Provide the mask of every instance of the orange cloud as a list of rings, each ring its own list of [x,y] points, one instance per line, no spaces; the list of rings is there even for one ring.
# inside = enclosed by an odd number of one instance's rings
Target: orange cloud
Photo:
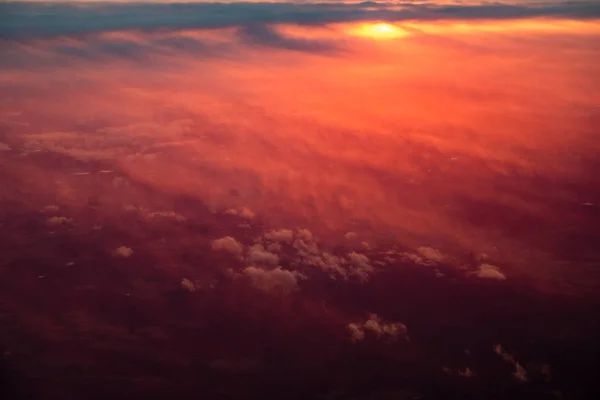
[[[80,37],[39,39],[12,43],[3,49],[18,58],[2,58],[32,66],[18,69],[8,63],[0,71],[0,83],[7,130],[2,139],[4,153],[54,153],[83,162],[100,162],[136,181],[165,193],[190,195],[213,207],[231,209],[241,204],[279,226],[310,226],[314,232],[352,231],[351,221],[365,221],[365,229],[390,234],[415,249],[425,236],[468,250],[489,252],[504,266],[516,262],[524,269],[547,254],[527,233],[508,224],[517,217],[534,227],[540,220],[555,226],[569,226],[569,212],[557,212],[553,204],[582,203],[571,189],[547,190],[549,181],[590,180],[585,165],[598,154],[596,105],[600,103],[598,84],[600,54],[594,44],[600,31],[594,22],[532,19],[519,21],[441,22],[398,22],[393,25],[411,34],[386,40],[367,40],[347,34],[350,23],[326,24],[314,29],[285,24],[250,32],[255,39],[268,39],[273,46],[249,44],[234,27],[225,29],[222,38],[211,31],[189,29],[179,32],[114,32]],[[67,181],[59,192],[73,196],[76,181]],[[30,166],[14,174],[46,174]],[[333,45],[312,52],[314,42]],[[28,162],[26,158],[9,162],[21,166]]]

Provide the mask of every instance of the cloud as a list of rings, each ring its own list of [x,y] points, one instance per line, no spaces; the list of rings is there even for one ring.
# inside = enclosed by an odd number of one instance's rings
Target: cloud
[[[424,260],[423,257],[413,253],[409,253],[405,252],[400,254],[402,259],[414,262],[416,264],[424,264]]]
[[[231,208],[227,210],[226,209],[226,214],[239,216],[246,219],[254,219],[256,215],[252,210],[247,207],[243,206],[245,207],[235,208]]]
[[[349,272],[344,267],[345,260],[328,252],[325,251],[319,254],[307,254],[301,255],[301,259],[300,262],[305,265],[316,267],[328,274],[330,279],[335,279],[340,276],[344,279],[348,279]]]
[[[365,337],[365,333],[361,326],[357,324],[353,323],[351,323],[347,326],[350,332],[352,342],[357,342],[362,341]]]
[[[297,230],[297,237],[307,242],[312,242],[314,241],[314,237],[312,233],[310,230],[301,228]]]
[[[0,151],[10,151],[11,149],[11,147],[4,143],[0,143]]]
[[[177,142],[190,133],[194,128],[194,122],[187,118],[172,120],[168,122],[137,122],[129,124],[120,124],[90,129],[94,132],[77,130],[65,131],[50,131],[46,130],[42,133],[21,134],[20,138],[23,142],[25,152],[44,151],[67,155],[76,159],[89,161],[90,160],[113,161],[117,158],[132,157],[146,157],[150,160],[155,156],[154,152],[147,153],[166,143]],[[115,176],[115,182],[125,178]]]
[[[299,38],[287,37],[278,32],[273,28],[269,26],[261,24],[252,24],[247,26],[243,26],[238,32],[238,36],[247,44],[255,44],[279,48],[296,51],[327,52],[334,50],[338,48],[332,41],[318,40],[314,40]]]
[[[366,336],[366,332],[370,332],[379,338],[383,338],[388,341],[394,341],[398,339],[404,339],[409,340],[407,327],[403,324],[397,322],[391,323],[383,321],[377,314],[370,314],[364,322],[355,323],[351,323],[347,326],[350,332],[352,341],[357,342],[363,340]]]
[[[292,247],[297,251],[295,260],[292,263],[315,267],[326,273],[330,279],[336,279],[339,277],[346,279],[352,276],[357,278],[362,282],[367,282],[374,270],[369,259],[366,255],[355,252],[351,252],[347,255],[347,259],[343,257],[335,255],[327,251],[322,250],[314,240],[313,234],[308,229],[299,229],[296,234],[298,238],[293,242]]]
[[[266,239],[271,240],[277,242],[286,242],[291,243],[293,239],[293,231],[288,229],[281,229],[279,230],[272,230],[268,232],[265,233],[264,236]]]
[[[437,262],[442,262],[445,258],[445,256],[438,250],[431,247],[424,246],[417,248],[417,252],[424,258],[430,261]]]
[[[15,100],[8,104],[33,125],[5,141],[20,150],[22,137],[30,136],[31,144],[54,153],[104,161],[102,168],[115,168],[131,182],[131,190],[140,184],[159,193],[188,196],[222,210],[229,204],[246,204],[276,228],[313,221],[325,238],[329,227],[340,233],[361,229],[357,245],[365,232],[398,232],[398,241],[411,247],[413,238],[463,249],[492,249],[478,244],[498,243],[501,252],[513,246],[531,246],[485,226],[487,222],[475,217],[474,222],[438,207],[437,199],[453,203],[457,191],[467,196],[500,197],[491,183],[496,175],[485,170],[494,164],[512,172],[511,157],[539,140],[531,132],[543,132],[550,128],[563,132],[563,126],[537,112],[535,93],[543,89],[551,109],[575,102],[586,116],[590,101],[578,97],[572,79],[588,79],[585,72],[594,69],[592,48],[574,57],[563,41],[581,46],[578,21],[560,44],[528,32],[521,41],[519,32],[462,36],[462,28],[480,25],[462,21],[457,24],[439,24],[442,33],[403,39],[402,46],[350,39],[356,46],[356,55],[343,60],[253,49],[250,53],[238,46],[239,59],[199,60],[183,55],[171,58],[182,63],[177,69],[145,68],[119,62],[90,65],[74,62],[50,79],[27,68],[6,77],[1,90]],[[102,33],[97,40],[136,45],[164,40],[157,52],[169,51],[174,41],[185,47],[197,32],[159,32]],[[346,253],[305,255],[306,265],[313,265],[336,279],[351,277]],[[107,51],[103,43],[99,48],[94,34],[21,43],[42,54],[58,44],[82,48],[88,42],[109,57],[122,57],[118,51]],[[440,45],[437,41],[448,39],[470,44],[479,43],[503,54],[500,58]],[[269,28],[294,35],[337,36],[336,30],[274,25]],[[518,119],[532,130],[509,140],[499,140],[494,131],[513,132],[511,124]],[[504,181],[516,198],[529,191],[526,178]],[[192,130],[171,131],[167,125],[171,118],[196,120]],[[283,258],[298,232],[294,231],[278,250],[265,240],[264,249]],[[506,65],[519,62],[530,53],[523,74],[503,74]],[[424,103],[450,107],[447,112],[425,115]],[[454,66],[451,70],[437,68],[426,61],[438,57]],[[538,61],[551,67],[547,74],[535,74]],[[153,153],[154,159],[142,159],[138,155],[156,151],[158,145],[164,153]],[[523,26],[534,23],[554,27],[554,21],[523,21]],[[167,147],[169,143],[179,142],[191,137],[185,146]],[[336,206],[343,202],[354,204],[349,211]],[[435,166],[430,173],[421,172],[428,162]],[[237,39],[233,28],[223,40]],[[399,100],[403,103],[401,114],[393,112]],[[79,123],[80,118],[96,118],[94,123]],[[427,259],[414,250],[417,262]],[[459,157],[458,161],[446,162],[450,155]],[[232,203],[232,190],[241,193]],[[558,56],[563,62],[545,63]],[[63,84],[63,80],[75,79],[72,85]],[[176,142],[169,137],[173,131],[178,136]],[[466,131],[472,140],[462,141]],[[435,171],[439,165],[445,179]],[[545,155],[542,148],[534,157]],[[22,157],[24,163],[35,157]],[[485,213],[491,219],[499,214]],[[251,229],[243,235],[257,234]]]
[[[353,267],[350,272],[353,275],[357,276],[362,282],[366,282],[374,271],[369,259],[366,255],[354,252],[348,254],[349,263]]]
[[[184,216],[173,211],[157,211],[155,212],[151,212],[146,214],[147,217],[151,219],[163,218],[170,219],[174,219],[174,220],[182,222],[186,220]]]
[[[514,355],[509,354],[503,347],[502,345],[498,344],[493,346],[493,351],[497,354],[505,361],[509,363],[514,365],[515,369],[512,375],[521,382],[524,382],[528,380],[527,372],[516,359]]]
[[[125,246],[120,246],[115,250],[113,254],[117,257],[127,258],[133,255],[134,251],[130,248]]]
[[[475,274],[478,278],[502,280],[506,280],[506,276],[500,271],[498,267],[490,264],[481,264],[478,270]]]
[[[194,292],[196,289],[196,288],[193,282],[190,280],[186,278],[183,278],[180,284],[181,287],[186,290],[190,292]]]
[[[313,241],[306,241],[302,239],[299,238],[294,241],[292,245],[301,255],[312,254],[317,254],[319,253],[319,249],[317,244]]]
[[[358,235],[354,232],[348,232],[343,236],[348,240],[352,240],[356,238],[357,236]]]
[[[49,226],[56,226],[67,225],[73,223],[73,219],[61,216],[54,216],[47,219],[46,224]]]
[[[512,5],[508,4],[444,5],[421,3],[399,5],[394,3],[360,4],[320,3],[189,3],[181,4],[113,3],[98,4],[93,7],[81,7],[75,4],[0,3],[0,37],[9,38],[74,35],[125,30],[148,31],[205,28],[210,29],[214,28],[243,27],[241,35],[248,40],[298,50],[313,50],[328,46],[324,43],[309,43],[305,41],[281,37],[270,29],[269,24],[290,23],[309,25],[374,20],[388,21],[419,20],[431,21],[465,19],[508,19],[538,17],[571,18],[597,18],[600,14],[600,5],[594,2],[571,2],[559,3],[548,1],[535,4]],[[114,52],[127,51],[123,45],[109,50]]]
[[[270,291],[279,290],[286,294],[298,289],[298,279],[305,279],[306,277],[300,273],[282,269],[281,266],[271,270],[266,270],[252,266],[249,266],[242,270],[242,274],[250,278],[254,286],[265,291]]]
[[[269,243],[266,248],[269,252],[275,253],[279,253],[282,251],[282,247],[280,243],[274,242],[270,243]]]
[[[276,266],[279,262],[279,256],[266,250],[261,244],[256,244],[248,248],[247,261],[253,265],[263,265]]]
[[[228,252],[236,256],[241,256],[243,252],[243,245],[234,238],[230,236],[227,236],[222,238],[216,239],[212,241],[211,246],[213,250],[224,251]]]
[[[527,371],[522,367],[520,363],[516,362],[518,363],[515,363],[515,370],[513,374],[514,377],[521,382],[526,382],[528,379],[527,375]]]

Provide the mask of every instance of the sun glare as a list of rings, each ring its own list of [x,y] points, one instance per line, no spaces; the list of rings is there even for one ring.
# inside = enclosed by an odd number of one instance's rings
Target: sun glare
[[[402,37],[407,36],[407,32],[404,30],[392,24],[379,22],[380,23],[370,23],[362,24],[357,27],[351,31],[352,34],[360,36],[368,37],[376,39],[390,39]]]

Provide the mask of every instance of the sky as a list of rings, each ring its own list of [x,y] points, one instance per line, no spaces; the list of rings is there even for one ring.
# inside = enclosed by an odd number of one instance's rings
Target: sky
[[[89,162],[102,163],[162,192],[195,196],[213,208],[248,207],[276,224],[307,224],[333,238],[359,224],[377,241],[387,236],[413,247],[427,244],[453,251],[493,252],[517,274],[536,276],[540,281],[561,280],[563,263],[574,262],[565,238],[588,225],[579,205],[597,201],[582,188],[595,182],[597,106],[600,102],[598,41],[600,8],[597,2],[515,1],[500,3],[458,2],[454,4],[425,2],[362,4],[301,4],[279,3],[233,4],[101,4],[85,8],[64,3],[0,5],[0,78],[4,147],[26,154],[43,151]],[[94,189],[69,181],[63,189],[48,184],[59,171],[28,164],[26,158],[5,160],[12,176],[31,183],[33,189],[76,205]],[[540,239],[533,227],[540,225],[562,227],[543,231],[548,236]]]
[[[61,398],[118,398],[110,390],[138,390],[159,397],[231,391],[231,398],[263,398],[293,382],[298,400],[329,394],[393,387],[412,398],[445,398],[451,387],[469,398],[509,397],[564,396],[572,399],[597,386],[593,360],[600,305],[600,107],[600,1],[455,1],[384,2],[253,2],[168,4],[160,1],[0,2],[0,354],[0,375],[5,361],[26,378],[22,386]],[[336,370],[331,382],[321,379]]]

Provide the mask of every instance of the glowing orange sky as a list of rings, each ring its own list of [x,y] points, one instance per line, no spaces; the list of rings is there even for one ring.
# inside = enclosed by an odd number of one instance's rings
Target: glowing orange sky
[[[8,124],[28,124],[8,139],[13,144],[112,163],[136,178],[162,190],[193,195],[217,207],[245,205],[267,216],[275,224],[288,220],[312,221],[323,229],[345,229],[352,220],[366,220],[375,227],[390,229],[404,242],[421,244],[423,236],[433,238],[440,245],[451,243],[467,248],[499,253],[498,258],[519,255],[522,263],[543,255],[525,248],[500,231],[480,228],[461,219],[456,203],[464,197],[506,206],[523,213],[551,220],[560,218],[529,188],[498,189],[514,178],[581,179],[586,173],[581,160],[599,155],[598,120],[590,117],[600,102],[600,52],[595,44],[600,28],[595,21],[524,20],[507,22],[394,23],[391,37],[369,34],[369,24],[340,24],[316,28],[279,25],[276,30],[290,37],[328,40],[340,46],[329,52],[293,51],[256,44],[236,44],[236,51],[223,55],[198,56],[172,49],[154,48],[141,62],[117,56],[104,57],[100,63],[53,53],[61,45],[87,48],[90,37],[41,39],[13,46],[60,59],[60,67],[0,70],[0,82],[15,88],[11,97],[3,97],[1,119]],[[167,36],[203,38],[217,42],[235,42],[235,28],[219,31],[193,31],[169,33],[108,33],[95,36],[103,40],[125,39],[142,44]],[[566,191],[546,194],[557,201],[582,202],[574,193]],[[58,193],[66,201],[79,201],[65,182]],[[99,120],[109,126],[86,132],[76,127]],[[41,182],[47,171],[36,171]]]

